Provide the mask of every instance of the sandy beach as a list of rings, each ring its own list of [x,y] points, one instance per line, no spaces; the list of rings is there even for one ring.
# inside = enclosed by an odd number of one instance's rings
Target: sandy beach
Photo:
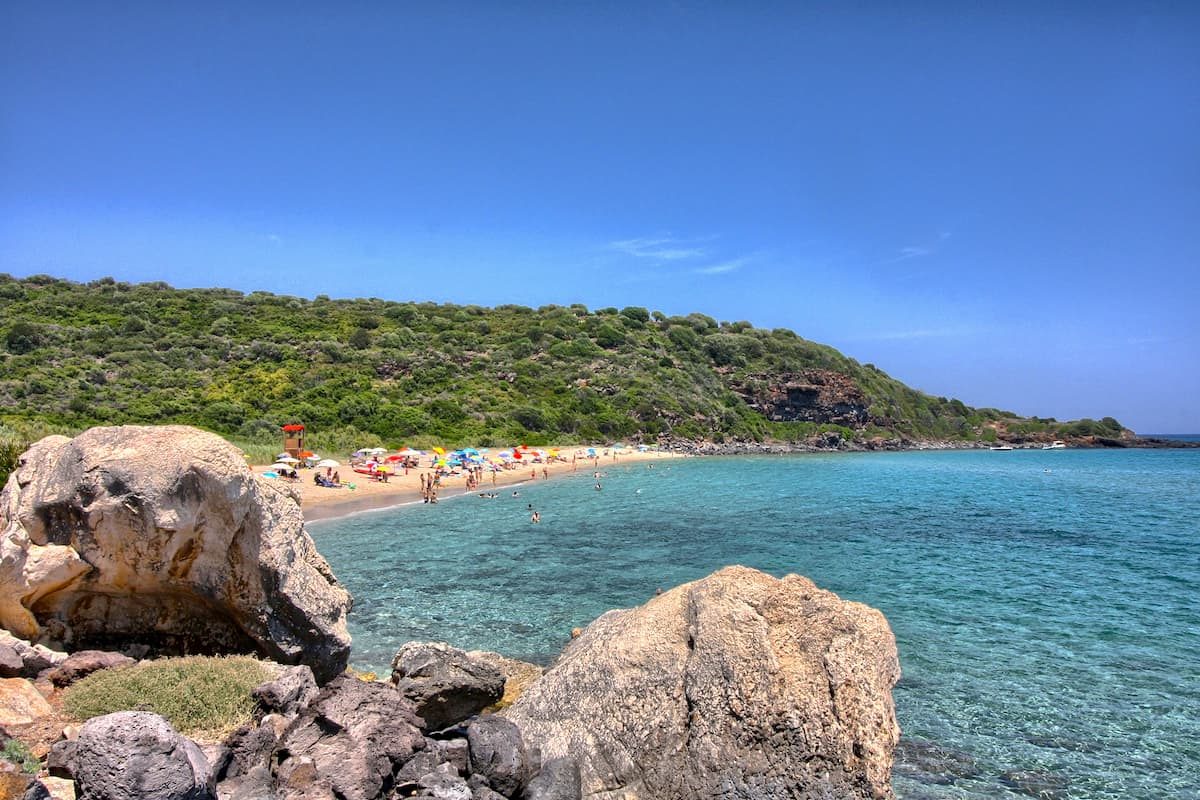
[[[391,475],[386,483],[372,480],[369,476],[355,473],[347,463],[337,469],[344,484],[341,488],[327,488],[314,484],[313,476],[326,470],[300,469],[300,480],[289,485],[298,490],[305,519],[309,522],[339,517],[358,512],[421,501],[420,474],[433,474],[428,465],[428,457],[421,457],[421,469],[401,470]],[[616,451],[597,448],[599,455],[595,460],[581,457],[572,465],[569,455],[579,448],[556,448],[567,455],[567,462],[558,461],[548,464],[532,464],[494,473],[486,472],[479,487],[472,492],[488,492],[497,487],[543,479],[543,467],[550,479],[576,471],[585,474],[598,469],[603,470],[615,465],[685,457],[671,452],[652,451],[640,452],[634,449]],[[439,492],[440,499],[466,493],[465,475],[443,476]],[[255,464],[252,469],[260,475],[270,467]]]

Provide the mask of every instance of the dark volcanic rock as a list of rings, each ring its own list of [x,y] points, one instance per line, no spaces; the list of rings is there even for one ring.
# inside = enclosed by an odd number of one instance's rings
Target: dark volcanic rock
[[[274,680],[264,683],[252,690],[252,695],[263,712],[292,716],[297,714],[315,698],[319,691],[311,668],[305,664],[284,668]]]
[[[6,678],[23,677],[24,663],[20,656],[12,646],[0,642],[0,678]]]
[[[166,720],[154,713],[130,711],[111,714],[90,720],[80,729],[74,761],[74,773],[78,800],[216,800],[211,768],[198,746],[175,731]]]
[[[138,662],[133,659],[119,653],[93,650],[82,650],[70,654],[61,664],[49,671],[48,676],[54,685],[61,688],[69,685],[99,670],[131,666]]]
[[[527,780],[527,753],[519,728],[509,720],[493,715],[488,715],[473,720],[467,728],[471,769],[476,773],[485,777],[492,788],[505,795],[512,796],[519,792]]]
[[[443,643],[425,642],[409,642],[403,646],[393,659],[392,682],[403,695],[414,702],[418,714],[425,720],[425,730],[439,730],[463,721],[500,700],[503,695],[505,679],[500,671],[481,660],[472,658],[466,653]]]
[[[319,779],[327,781],[337,796],[346,800],[371,800],[391,790],[400,767],[425,745],[412,704],[387,684],[363,681],[347,674],[332,680],[284,733],[275,754],[277,760],[276,775],[293,781],[311,765]]]
[[[225,749],[220,762],[214,761],[213,768],[216,780],[221,781],[245,775],[258,766],[266,766],[278,740],[274,729],[268,722],[257,725],[249,724],[241,726],[224,741]]]

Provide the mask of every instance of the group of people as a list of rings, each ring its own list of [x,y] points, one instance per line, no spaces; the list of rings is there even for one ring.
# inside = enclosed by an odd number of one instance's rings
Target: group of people
[[[424,473],[420,474],[421,494],[423,503],[432,503],[436,504],[438,501],[438,492],[441,482],[441,475],[439,471],[434,473]]]
[[[314,484],[327,488],[339,488],[342,486],[339,473],[327,470],[325,476],[318,472],[314,475]]]

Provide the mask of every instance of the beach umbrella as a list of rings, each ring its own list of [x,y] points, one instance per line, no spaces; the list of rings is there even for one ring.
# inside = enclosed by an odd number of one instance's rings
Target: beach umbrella
[[[285,455],[285,456],[277,458],[277,462],[287,464],[295,464],[300,463],[299,459],[294,458],[290,456]]]
[[[271,465],[269,469],[274,470],[286,469],[290,469],[290,465],[286,463],[278,462]]]
[[[282,460],[282,459],[291,457],[289,453],[285,452],[282,452],[275,457],[276,461]]]
[[[440,456],[444,456],[446,452],[442,447],[434,447],[432,449],[434,453]]]
[[[474,448],[464,448],[459,452],[469,455],[478,455],[480,451]]]
[[[331,459],[324,459],[315,464],[319,468],[330,468],[337,467],[341,466],[339,462],[335,460]]]
[[[380,455],[386,453],[388,449],[381,447],[377,447],[375,448],[371,448],[365,451],[374,455]]]
[[[389,463],[395,463],[404,460],[404,456],[399,454],[395,454],[386,457],[385,461]]]
[[[423,455],[423,451],[416,450],[410,447],[406,447],[399,451],[399,456],[418,456]]]
[[[593,447],[588,447],[586,453],[587,451],[588,455],[595,456],[596,454],[596,449]]]

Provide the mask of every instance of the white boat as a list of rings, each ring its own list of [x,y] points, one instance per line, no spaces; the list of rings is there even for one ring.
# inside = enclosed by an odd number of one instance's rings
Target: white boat
[[[1054,440],[1051,444],[1043,445],[1042,449],[1047,450],[1066,449],[1066,444],[1059,440]]]
[[[1015,449],[1011,445],[1003,444],[998,446],[990,446],[988,450],[995,451],[1011,451]]]

